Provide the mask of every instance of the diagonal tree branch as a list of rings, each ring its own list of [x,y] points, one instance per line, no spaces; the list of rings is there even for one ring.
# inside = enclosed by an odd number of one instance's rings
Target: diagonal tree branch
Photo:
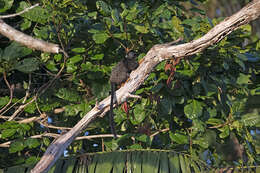
[[[156,65],[165,60],[174,57],[179,58],[192,55],[202,51],[211,45],[217,43],[230,33],[236,29],[240,26],[246,24],[255,19],[260,15],[260,0],[254,0],[242,9],[230,17],[227,18],[223,21],[210,30],[207,34],[200,38],[196,40],[192,41],[188,43],[177,45],[166,44],[156,45],[151,48],[143,59],[143,61],[137,69],[131,73],[130,78],[127,83],[123,87],[116,91],[117,100],[119,104],[126,100],[130,93],[134,92],[144,81],[149,75]],[[88,126],[91,121],[101,114],[103,114],[109,110],[110,100],[110,96],[101,102],[94,108],[89,112],[68,132],[59,138],[50,145],[45,153],[41,159],[35,167],[31,171],[32,173],[47,172],[63,153],[63,152],[71,143],[82,130]]]
[[[39,50],[44,52],[55,53],[59,53],[60,51],[59,45],[47,42],[42,40],[36,39],[17,30],[7,24],[2,20],[0,18],[0,33],[11,40],[13,40],[32,49]]]

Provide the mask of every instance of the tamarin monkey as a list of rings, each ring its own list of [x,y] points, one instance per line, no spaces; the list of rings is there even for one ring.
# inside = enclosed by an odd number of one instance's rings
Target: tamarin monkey
[[[129,51],[126,55],[112,70],[110,78],[111,88],[111,95],[110,114],[110,123],[111,131],[114,136],[114,138],[118,138],[117,137],[115,129],[113,111],[113,103],[114,105],[113,99],[115,96],[116,85],[119,85],[123,83],[128,79],[130,74],[132,70],[135,70],[138,66],[139,64],[136,59],[137,57],[136,53],[133,51]]]

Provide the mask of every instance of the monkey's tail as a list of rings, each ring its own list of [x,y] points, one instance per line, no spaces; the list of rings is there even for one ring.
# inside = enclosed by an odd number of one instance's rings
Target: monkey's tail
[[[110,112],[110,126],[112,134],[113,134],[115,139],[117,138],[117,134],[116,133],[114,120],[113,109],[113,104],[114,104],[113,100],[115,93],[115,83],[112,83],[111,81],[111,97]]]

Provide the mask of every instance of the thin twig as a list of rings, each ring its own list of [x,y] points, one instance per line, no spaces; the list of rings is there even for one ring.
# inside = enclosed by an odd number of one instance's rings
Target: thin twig
[[[165,128],[167,129],[163,129],[156,132],[150,135],[150,139],[151,138],[162,132],[165,132],[170,130],[170,128]]]
[[[55,129],[62,130],[68,130],[72,129],[68,127],[62,127],[46,124],[48,123],[42,123],[41,120],[40,122],[38,118],[37,122],[43,126],[47,128]]]
[[[112,134],[103,134],[101,135],[92,135],[86,136],[76,137],[75,141],[76,140],[82,140],[86,139],[89,140],[97,138],[112,138],[115,136]],[[56,139],[57,138],[61,136],[61,134],[49,133],[43,133],[43,134],[31,136],[27,138],[30,138],[37,139],[45,137],[51,137]],[[0,147],[5,148],[7,148],[11,146],[9,145],[13,142],[12,141],[8,141],[8,142],[1,143],[0,146]],[[123,135],[118,135],[118,137],[120,137]]]
[[[15,17],[20,15],[40,5],[38,4],[40,3],[38,3],[34,5],[23,10],[23,11],[13,14],[5,15],[1,15],[0,18],[1,19]]]
[[[12,114],[8,120],[8,121],[12,121],[26,106],[34,102],[37,98],[37,96],[34,96],[32,100],[31,100],[27,103],[19,106],[19,108]]]
[[[4,80],[9,90],[10,96],[9,102],[0,110],[0,114],[2,112],[11,104],[13,96],[14,85],[10,86],[10,85],[6,77],[6,73],[4,70],[3,74]]]

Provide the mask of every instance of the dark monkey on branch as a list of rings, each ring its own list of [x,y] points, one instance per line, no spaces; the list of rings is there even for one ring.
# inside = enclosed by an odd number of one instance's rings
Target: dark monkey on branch
[[[132,70],[135,70],[138,66],[139,65],[137,61],[136,60],[137,57],[135,52],[133,51],[129,51],[126,55],[112,70],[110,78],[111,88],[111,95],[110,114],[110,121],[111,131],[116,139],[117,137],[115,129],[113,111],[113,106],[114,102],[113,99],[116,95],[115,96],[116,85],[119,85],[123,83],[128,79],[130,74]]]

